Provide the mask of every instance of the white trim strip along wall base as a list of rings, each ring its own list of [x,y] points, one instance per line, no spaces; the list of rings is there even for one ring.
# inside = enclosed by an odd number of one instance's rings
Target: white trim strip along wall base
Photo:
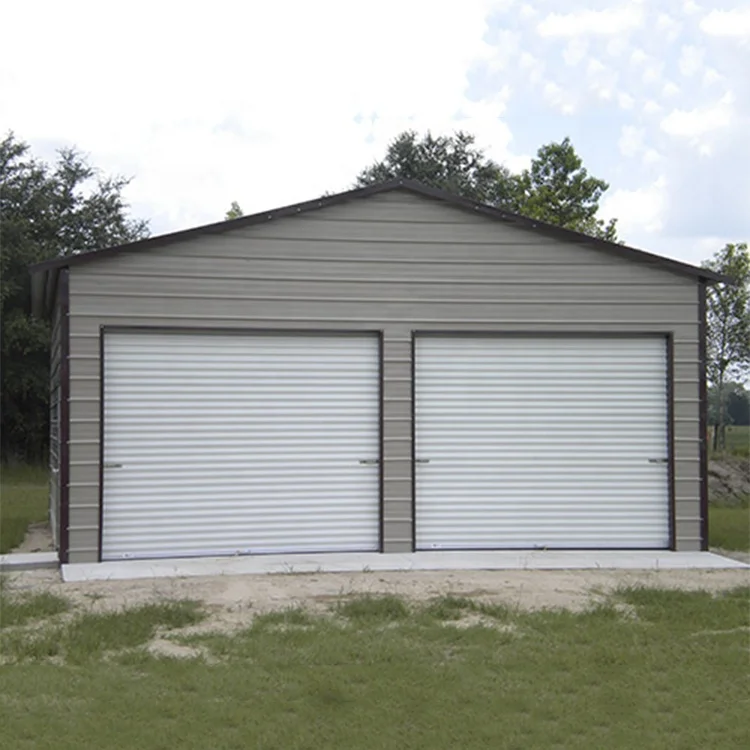
[[[708,552],[586,551],[492,551],[488,552],[420,552],[411,554],[339,553],[312,555],[272,555],[211,558],[192,558],[69,564],[61,566],[63,581],[74,582],[96,580],[120,580],[148,578],[259,574],[439,570],[511,570],[614,569],[640,570],[750,568],[748,564]]]

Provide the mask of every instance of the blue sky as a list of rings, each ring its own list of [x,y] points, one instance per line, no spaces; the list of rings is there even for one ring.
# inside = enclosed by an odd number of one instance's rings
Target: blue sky
[[[406,127],[446,134],[458,128],[473,133],[489,155],[516,170],[524,167],[540,144],[570,136],[590,172],[610,182],[601,215],[620,217],[621,236],[632,245],[698,264],[726,242],[750,240],[750,1],[590,0],[584,3],[543,0],[386,0],[366,4],[331,0],[260,3],[215,1],[199,5],[155,0],[116,5],[70,0],[65,3],[27,0],[4,10],[5,39],[0,54],[0,130],[13,130],[46,159],[61,145],[76,145],[105,171],[134,177],[126,193],[136,215],[150,220],[154,234],[218,220],[235,199],[248,214],[349,187],[358,171],[383,154],[387,143]]]

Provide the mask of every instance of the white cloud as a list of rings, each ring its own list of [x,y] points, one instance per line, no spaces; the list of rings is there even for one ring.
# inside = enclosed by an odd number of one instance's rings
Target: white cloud
[[[633,190],[617,190],[610,194],[606,194],[602,202],[601,215],[607,219],[617,216],[620,233],[624,236],[643,233],[650,234],[659,232],[663,226],[667,193],[667,180],[662,176],[646,187]]]
[[[523,52],[518,61],[519,66],[526,71],[530,82],[537,84],[543,79],[545,70],[545,65],[542,60],[527,52]]]
[[[723,82],[725,79],[716,69],[712,68],[707,68],[704,72],[702,79],[702,84],[709,86],[714,84]]]
[[[497,72],[504,71],[510,67],[514,66],[520,53],[522,40],[520,32],[506,29],[501,29],[494,32],[492,36],[492,47],[486,50],[484,58],[490,71]]]
[[[587,64],[586,73],[590,90],[596,94],[600,99],[609,100],[614,97],[618,78],[616,71],[605,65],[597,59],[591,58]]]
[[[644,149],[644,143],[645,133],[644,129],[630,125],[624,125],[621,130],[621,134],[618,143],[619,150],[622,155],[629,158],[634,157]]]
[[[524,155],[512,155],[505,159],[504,164],[507,167],[514,173],[519,173],[526,169],[530,168],[532,159],[532,155],[526,154]]]
[[[678,63],[679,69],[682,74],[687,77],[693,76],[700,71],[703,66],[705,51],[702,49],[692,45],[682,46]]]
[[[661,38],[669,42],[674,41],[679,35],[681,28],[681,23],[665,13],[659,13],[656,23],[656,28]]]
[[[520,11],[519,11],[521,18],[526,19],[535,18],[538,14],[538,10],[529,4],[525,4],[521,6]]]
[[[576,106],[574,99],[571,92],[567,92],[554,82],[550,81],[544,86],[543,95],[546,102],[565,115],[571,115],[575,112]]]
[[[731,124],[733,117],[733,97],[729,94],[723,97],[719,102],[711,106],[689,110],[675,109],[662,119],[660,125],[662,130],[669,135],[691,139],[695,139],[723,128]]]
[[[192,4],[135,0],[116,15],[109,5],[78,0],[63,3],[28,0],[3,9],[4,26],[29,32],[5,35],[0,55],[3,84],[0,119],[28,141],[78,144],[102,170],[136,176],[126,194],[145,214],[157,217],[159,229],[193,225],[220,218],[232,199],[249,212],[348,187],[360,169],[382,154],[387,143],[403,128],[449,132],[459,127],[472,131],[491,157],[501,161],[509,157],[510,133],[502,118],[508,94],[476,105],[466,99],[467,73],[476,62],[491,60],[496,51],[484,41],[491,0],[465,0],[459,13],[431,13],[428,2],[403,3],[392,0],[366,5],[341,2],[245,4],[216,0],[209,7]],[[29,34],[33,34],[35,54],[29,55]],[[466,119],[453,119],[460,109]]]
[[[665,97],[671,97],[680,93],[680,89],[674,82],[670,81],[666,81],[663,86],[662,91],[662,95]]]
[[[656,101],[652,100],[648,100],[643,107],[643,112],[650,115],[653,114],[657,114],[662,111],[662,107]]]
[[[582,37],[572,37],[567,43],[563,52],[563,58],[566,64],[570,66],[575,66],[585,58],[588,48],[588,40]]]
[[[652,165],[657,163],[662,160],[662,156],[659,152],[654,149],[647,149],[643,155],[642,160],[645,165]]]
[[[688,0],[683,3],[683,12],[687,15],[693,15],[701,10],[701,7],[693,0]]]
[[[711,36],[745,38],[750,37],[750,7],[746,6],[726,11],[713,10],[700,21],[700,29],[705,33]]]
[[[509,157],[509,146],[512,140],[512,133],[502,119],[512,90],[506,85],[493,97],[477,102],[465,102],[457,114],[452,116],[449,122],[447,117],[441,125],[438,121],[438,126],[432,128],[433,132],[449,132],[462,129],[475,135],[479,146],[490,156],[499,162],[505,162]],[[418,120],[415,126],[418,130],[425,130],[430,126]],[[404,129],[399,125],[394,134]],[[382,135],[378,140],[383,143]]]
[[[617,58],[623,55],[628,49],[628,43],[626,38],[623,34],[622,36],[616,36],[610,39],[609,40],[606,45],[606,51],[609,57]]]
[[[630,95],[626,93],[620,93],[617,98],[619,107],[624,110],[628,110],[632,109],[635,103],[635,99]]]
[[[640,27],[643,21],[643,13],[641,8],[631,4],[616,8],[610,8],[603,10],[584,10],[567,14],[553,13],[546,16],[537,26],[537,32],[544,37],[572,37],[585,34],[609,36],[626,32]]]
[[[657,84],[661,82],[665,65],[663,60],[655,56],[648,54],[643,48],[636,48],[631,52],[630,59],[631,65],[641,68],[641,79],[644,84]]]
[[[661,82],[664,68],[664,61],[652,60],[649,63],[645,65],[642,75],[642,81],[646,84],[657,84]]]

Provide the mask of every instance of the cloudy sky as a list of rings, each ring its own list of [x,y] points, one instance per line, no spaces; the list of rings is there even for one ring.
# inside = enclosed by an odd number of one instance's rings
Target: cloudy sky
[[[728,241],[750,240],[750,0],[391,0],[372,2],[305,0],[181,2],[132,0],[126,3],[24,0],[3,9],[3,44],[0,50],[0,132],[12,130],[45,159],[63,145],[76,145],[105,171],[134,177],[127,194],[136,215],[150,220],[154,234],[220,220],[233,199],[250,213],[349,188],[358,171],[383,154],[388,142],[406,127],[445,134],[459,128],[473,133],[489,155],[515,169],[523,168],[540,144],[570,136],[590,172],[610,182],[602,214],[620,218],[620,234],[629,244],[696,263]]]

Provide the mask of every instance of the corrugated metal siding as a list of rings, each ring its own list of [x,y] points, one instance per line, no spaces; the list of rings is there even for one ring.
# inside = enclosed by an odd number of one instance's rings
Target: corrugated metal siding
[[[49,488],[49,520],[56,549],[59,545],[60,491],[60,444],[61,434],[60,429],[61,371],[61,356],[62,352],[60,306],[55,304],[53,312],[51,336],[50,383],[50,425],[49,458],[50,481]]]
[[[667,341],[663,338],[464,338],[427,336],[416,340],[415,415],[416,443],[416,549],[591,548],[667,548],[669,544],[668,466],[653,462],[667,459]]]
[[[670,332],[674,335],[677,543],[680,549],[699,549],[698,352],[698,284],[662,269],[613,257],[588,247],[551,240],[413,195],[393,192],[248,229],[187,242],[146,253],[134,253],[71,269],[71,562],[96,560],[98,544],[98,498],[99,328],[101,324],[252,328],[263,327],[382,330],[384,334],[384,536],[386,552],[411,550],[411,330],[619,331]],[[232,299],[221,302],[221,282],[229,282]],[[438,296],[462,302],[434,302]],[[299,283],[308,282],[309,293]]]
[[[103,559],[280,552],[373,551],[379,548],[379,348],[377,336],[262,336],[256,335],[105,333],[105,422]]]

